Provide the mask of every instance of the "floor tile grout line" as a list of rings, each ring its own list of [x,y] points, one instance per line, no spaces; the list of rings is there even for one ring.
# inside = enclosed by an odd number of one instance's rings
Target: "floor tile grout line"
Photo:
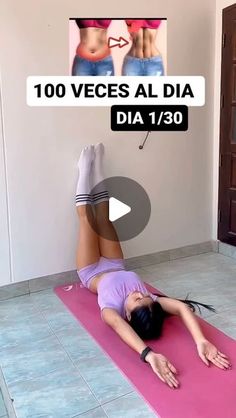
[[[109,418],[109,416],[104,409],[102,405],[101,404],[101,408],[107,418]]]
[[[16,410],[14,405],[14,401],[12,399],[10,391],[8,386],[3,372],[2,367],[0,367],[0,379],[1,389],[5,405],[7,412],[7,416],[11,417],[12,418],[17,418]],[[9,403],[10,407],[11,410],[9,411],[5,401],[5,396],[7,396],[8,398]],[[4,389],[2,386],[2,381],[4,385]],[[5,392],[5,395],[4,394]]]
[[[93,408],[90,410],[88,411],[90,412],[97,409],[97,408],[101,408],[106,416],[107,417],[109,418],[109,414],[108,416],[103,407],[103,406],[111,403],[126,396],[136,392],[138,396],[140,394],[134,390],[131,391],[125,394],[119,396],[111,400],[101,403],[100,403],[99,407]],[[82,414],[76,415],[71,418],[76,418],[83,415],[83,412]],[[145,405],[148,405],[145,399],[143,397]]]
[[[97,410],[95,409],[101,409],[102,411],[103,413],[104,411],[105,417],[109,418],[109,417],[106,413],[104,409],[103,410],[102,405],[101,405],[95,408],[93,408],[83,413],[72,416],[71,418],[79,418],[79,417],[83,418],[83,415],[86,414],[88,413],[86,412],[92,412]]]
[[[124,394],[118,396],[111,400],[103,402],[102,404],[101,402],[101,406],[107,405],[108,404],[114,401],[122,398],[133,393],[136,393],[139,397],[139,394],[135,388],[134,389]],[[144,401],[145,403],[147,402],[145,401]]]
[[[100,405],[111,402],[112,401],[135,391],[138,393],[135,387],[132,383],[122,371],[118,367],[107,354],[106,352],[102,350],[102,354],[104,354],[106,358],[111,364],[111,365],[115,367],[116,371],[117,372],[122,375],[122,376],[126,381],[133,389],[129,392],[124,393],[124,394],[114,398],[111,400],[104,403],[101,403],[97,398],[95,394],[87,381],[81,374],[81,372],[78,366],[74,363],[75,367],[79,372],[81,376],[87,384],[94,395],[98,401]],[[90,336],[89,332],[88,335]],[[65,350],[66,352],[66,349]],[[72,361],[73,363],[73,360]]]
[[[99,406],[101,406],[100,402],[95,394],[89,384],[86,380],[81,373],[79,369],[74,362],[72,358],[66,349],[62,344],[54,329],[53,329],[51,325],[48,321],[45,315],[44,316],[44,317],[48,325],[59,343],[63,350],[67,355],[75,369],[79,374],[79,375],[82,379],[86,386],[87,386],[94,397],[96,401],[97,401]],[[90,411],[88,410],[89,411],[84,411],[86,412]],[[56,295],[55,296],[56,298]]]
[[[101,405],[101,404],[93,392],[89,385],[81,374],[79,370],[74,363],[70,356],[64,348],[60,342],[60,341],[57,336],[53,331],[52,333],[56,338],[59,343],[59,344],[63,349],[63,350],[68,357],[74,368],[79,374],[79,375],[82,379],[93,395],[95,399],[98,403],[98,406],[96,407],[100,407]],[[64,368],[59,368],[42,375],[38,376],[36,377],[38,378],[32,378],[24,379],[24,381],[30,381],[34,379],[46,377],[54,372],[62,370]],[[9,387],[6,383],[6,386],[9,392]],[[89,410],[82,412],[85,413],[91,410],[89,408]],[[19,383],[22,381],[18,381],[15,383]],[[17,418],[17,413],[16,416],[15,418]],[[11,394],[10,397],[11,399]],[[95,409],[94,407],[93,409]],[[77,415],[78,417],[78,414]]]
[[[109,417],[108,416],[105,411],[103,407],[105,405],[107,405],[113,402],[133,393],[137,393],[138,396],[140,396],[138,392],[134,390],[131,391],[116,397],[110,400],[100,403],[99,402],[99,406],[91,409],[90,410],[85,412],[81,414],[78,414],[70,418],[75,418],[83,415],[84,413],[89,412],[90,412],[97,409],[97,408],[101,408],[107,417]],[[145,399],[143,398],[145,404],[148,405]]]
[[[7,416],[5,415],[8,415],[6,406],[3,396],[1,386],[0,384],[0,406],[2,405],[5,410],[5,412],[4,413],[0,415],[0,418],[3,418]]]
[[[59,367],[59,368],[52,370],[49,372],[45,372],[47,373],[40,374],[36,377],[32,377],[26,378],[19,380],[17,380],[6,385],[9,391],[9,386],[16,385],[14,384],[19,384],[23,382],[30,382],[34,380],[35,379],[39,379],[45,377],[46,377],[51,374],[63,370],[63,367]]]
[[[52,328],[43,314],[43,313],[36,304],[32,301],[33,305],[34,305],[35,313],[39,315],[46,323],[49,329],[50,333],[49,335],[42,339],[46,339],[52,337],[56,337],[56,339],[59,344],[59,345],[63,350],[63,351],[67,356],[72,364],[73,367],[77,370],[76,366],[75,365],[70,357],[62,345],[60,341]],[[45,377],[49,375],[54,372],[58,371],[62,369],[62,367],[53,370],[47,373],[37,376],[37,378],[41,378],[45,376]],[[2,374],[9,394],[10,400],[11,398],[11,394],[9,386],[6,382],[3,370],[2,369]],[[30,381],[36,378],[34,377],[30,377],[32,378],[25,378],[24,381]],[[19,380],[15,382],[13,383],[19,383],[23,380]]]
[[[45,318],[40,310],[36,304],[33,303],[33,301],[32,301],[33,307],[35,311],[35,315],[40,317],[45,320]],[[47,326],[49,330],[49,335],[48,335],[45,337],[40,339],[41,341],[49,338],[56,335],[52,332],[52,330],[47,321],[46,322]],[[10,398],[11,398],[10,394],[10,390],[9,386],[6,382],[5,376],[2,368],[1,367],[3,377],[5,381],[6,386],[8,390]],[[59,368],[60,369],[56,369],[48,373],[41,375],[37,376],[40,377],[46,376],[54,371],[59,370],[61,369]],[[30,378],[23,379],[29,381],[34,379],[34,377]],[[19,381],[17,381],[13,383],[18,383],[22,380],[17,380]],[[21,344],[17,344],[16,346],[20,347]],[[12,382],[11,384],[13,384]],[[61,344],[60,345],[61,347]]]
[[[30,293],[23,293],[18,295],[17,295],[2,299],[0,299],[0,304],[8,301],[16,299],[22,297],[29,297],[30,295]],[[1,292],[1,288],[0,286],[0,290]]]
[[[91,392],[101,407],[104,404],[111,402],[114,400],[119,399],[119,398],[135,391],[139,394],[136,389],[132,384],[122,372],[116,365],[117,371],[126,378],[125,379],[130,385],[134,389],[129,392],[127,392],[124,394],[114,398],[111,400],[104,403],[101,403],[92,389],[87,381],[81,373],[78,366],[76,365],[70,355],[70,353],[68,353],[66,349],[61,342],[59,338],[51,326],[48,322],[50,329],[51,327],[52,331],[65,352],[68,356],[75,368],[79,373],[79,374],[83,380],[89,388]],[[107,356],[108,359],[111,363],[113,366],[113,363],[111,359]],[[48,323],[46,316],[45,319]],[[88,336],[90,336],[90,335],[87,331]],[[105,351],[104,352],[106,355]]]
[[[46,323],[49,330],[49,334],[47,336],[36,341],[37,342],[46,340],[51,337],[55,337],[55,334],[49,324],[47,320],[46,319]],[[6,383],[6,380],[4,372],[2,368],[1,367],[3,377],[10,397],[11,399],[10,391],[10,387],[8,386],[22,382],[23,379],[19,380],[17,380],[9,384]],[[45,320],[45,317],[38,307],[34,305],[35,313],[36,315],[41,317],[41,319]],[[50,371],[51,372],[41,374],[38,376],[36,377],[38,378],[49,375],[49,374],[59,370],[64,367],[62,366],[58,368]],[[31,377],[29,378],[25,378],[24,381],[30,381],[34,379],[35,379],[35,377]],[[61,347],[63,348],[58,338],[56,338],[58,343],[59,343],[59,347]],[[68,356],[67,352],[63,349],[63,352]],[[17,344],[17,347],[20,347],[21,345],[22,344]],[[69,357],[69,359],[71,363],[71,359]],[[73,362],[72,365],[74,366]]]

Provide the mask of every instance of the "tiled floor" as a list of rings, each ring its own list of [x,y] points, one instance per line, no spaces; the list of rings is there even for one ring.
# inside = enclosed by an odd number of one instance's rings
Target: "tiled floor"
[[[87,333],[67,310],[51,289],[0,302],[0,363],[10,397],[14,399],[13,404],[17,418],[101,418],[106,417],[115,418],[152,417],[156,416],[149,408],[127,380],[111,362]],[[236,283],[236,261],[220,254],[209,253],[136,269],[142,278],[170,296],[183,297],[190,292],[191,298],[210,303],[216,307],[217,313],[202,312],[207,320],[236,339],[236,309],[235,305]],[[0,395],[0,418],[5,417],[6,411]]]
[[[0,391],[0,418],[8,418],[7,412],[6,409],[3,398],[1,390]]]

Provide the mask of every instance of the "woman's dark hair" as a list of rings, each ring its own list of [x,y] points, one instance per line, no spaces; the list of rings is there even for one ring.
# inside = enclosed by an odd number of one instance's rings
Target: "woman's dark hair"
[[[134,330],[141,338],[145,340],[152,339],[160,337],[164,320],[167,314],[162,308],[158,301],[154,301],[150,306],[146,306],[134,309],[131,313],[131,317],[129,323]]]
[[[129,323],[136,333],[144,340],[160,338],[161,334],[164,320],[169,314],[163,310],[159,302],[155,300],[150,306],[146,306],[134,309],[131,313],[131,317]],[[196,310],[195,304],[201,314],[200,306],[201,306],[215,313],[215,310],[213,306],[187,299],[188,295],[185,299],[176,299],[188,305],[194,313]],[[159,297],[168,297],[166,296],[155,293],[153,294]]]

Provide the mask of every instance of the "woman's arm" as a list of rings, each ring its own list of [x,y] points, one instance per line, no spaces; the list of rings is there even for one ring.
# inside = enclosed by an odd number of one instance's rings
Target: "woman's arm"
[[[114,329],[114,330],[121,338],[121,339],[133,349],[140,354],[142,353],[142,352],[146,347],[145,343],[142,340],[136,333],[132,328],[119,314],[115,309],[108,308],[104,308],[102,311],[102,317],[105,322]]]
[[[158,301],[161,305],[164,311],[173,315],[177,315],[180,316],[185,325],[191,334],[196,344],[200,341],[205,339],[205,338],[201,329],[194,314],[188,306],[184,303],[180,301],[173,299],[165,297],[159,297]]]
[[[216,347],[208,341],[204,335],[198,322],[196,317],[189,307],[184,303],[180,301],[173,299],[165,297],[159,297],[158,301],[161,305],[164,311],[173,315],[179,315],[185,325],[191,334],[196,344],[199,356],[205,364],[209,366],[209,361],[216,365],[218,367],[222,369],[226,369],[230,367],[229,361],[226,355],[218,351]]]
[[[138,353],[141,354],[146,347],[146,345],[133,329],[119,314],[116,310],[109,308],[104,308],[102,311],[102,318],[107,324],[113,328],[113,329],[127,345],[133,349]],[[153,370],[162,381],[166,383],[173,388],[178,387],[178,382],[174,375],[176,374],[176,370],[174,367],[163,355],[155,353],[151,351],[146,355],[146,360],[151,366]]]

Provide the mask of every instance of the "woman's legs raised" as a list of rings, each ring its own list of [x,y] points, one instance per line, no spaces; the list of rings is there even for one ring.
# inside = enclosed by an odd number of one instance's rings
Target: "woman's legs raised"
[[[123,258],[123,254],[119,240],[115,229],[112,223],[109,219],[109,202],[102,202],[95,205],[96,220],[99,237],[99,243],[100,253],[103,257],[110,258],[119,258],[117,259]],[[105,237],[110,237],[108,238]]]
[[[90,178],[91,176],[91,168],[94,157],[94,146],[88,146],[82,150],[78,165],[79,169],[79,177],[76,192],[76,206],[79,219],[79,234],[77,254],[77,270],[99,261],[100,256],[98,236],[97,235],[95,225],[95,221],[92,209],[92,202]]]
[[[93,196],[93,202],[95,211],[96,227],[98,234],[99,245],[100,253],[103,257],[110,258],[123,258],[123,254],[117,234],[115,229],[112,223],[109,219],[109,196],[107,191],[105,182],[104,177],[103,169],[104,147],[102,143],[100,143],[95,146],[95,157],[93,163],[93,187],[97,186],[95,190],[96,192]]]

